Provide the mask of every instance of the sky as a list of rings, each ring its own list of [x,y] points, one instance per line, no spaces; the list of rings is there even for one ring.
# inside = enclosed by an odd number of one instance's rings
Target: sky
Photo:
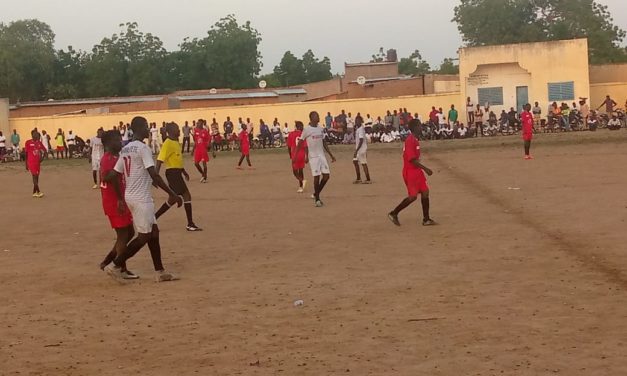
[[[249,21],[261,34],[263,40],[260,47],[263,58],[262,73],[269,73],[279,62],[285,51],[290,50],[299,57],[310,48],[319,57],[328,56],[331,60],[333,73],[344,73],[343,62],[367,62],[380,47],[397,49],[400,58],[408,55],[416,49],[420,50],[423,57],[434,67],[447,57],[453,57],[462,43],[455,23],[451,22],[454,7],[460,0],[319,0],[315,1],[295,0],[182,0],[174,1],[134,0],[19,0],[3,7],[0,17],[0,22],[7,23],[18,19],[35,18],[48,23],[56,34],[56,48],[64,48],[70,45],[76,49],[89,50],[104,38],[120,31],[119,24],[131,21],[139,22],[140,30],[159,36],[168,50],[175,50],[185,37],[204,37],[216,20],[233,13],[240,22]],[[597,0],[608,6],[618,26],[627,31],[627,0]]]

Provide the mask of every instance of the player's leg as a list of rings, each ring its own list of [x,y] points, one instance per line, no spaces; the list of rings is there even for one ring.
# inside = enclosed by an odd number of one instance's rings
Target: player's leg
[[[159,229],[156,223],[154,223],[152,231],[148,244],[154,268],[156,273],[155,278],[157,282],[173,281],[179,278],[173,275],[173,274],[166,271],[163,265],[161,255],[161,249],[159,237]]]
[[[208,173],[207,164],[207,160],[204,160],[203,163],[203,170],[202,174],[205,181],[207,181],[207,171]]]
[[[186,213],[187,223],[187,228],[186,226],[187,231],[201,231],[202,229],[195,225],[193,220],[192,201],[191,192],[190,194],[189,189],[185,189],[187,190],[181,195],[184,201],[184,208]]]
[[[195,162],[194,165],[203,178],[204,178],[203,170],[200,164],[200,162]]]
[[[249,168],[253,167],[252,166],[250,159],[250,158],[249,154],[246,154],[246,160]]]
[[[356,174],[356,179],[353,184],[357,184],[361,183],[361,177],[359,164],[357,159],[354,159],[353,162]]]
[[[363,163],[362,165],[364,172],[364,173],[366,177],[366,183],[370,183],[371,181],[370,175],[369,173],[369,169],[367,163]]]
[[[241,164],[242,164],[245,158],[245,155],[243,154],[241,154],[238,164],[238,168],[241,168]]]
[[[409,196],[404,199],[401,202],[392,212],[388,213],[388,217],[395,225],[400,226],[400,221],[399,223],[398,217],[399,213],[408,207],[417,200],[417,196]]]
[[[319,185],[318,196],[318,200],[321,193],[325,187],[328,182],[330,178],[330,174],[328,173],[323,173]]]
[[[530,140],[524,140],[524,145],[525,157],[529,157],[530,156],[530,152],[531,142]]]
[[[421,192],[421,201],[423,213],[423,220],[422,225],[427,226],[435,224],[435,223],[430,217],[429,211],[430,209],[429,190],[427,189]]]
[[[33,188],[33,194],[37,194],[40,193],[39,186],[39,175],[32,174]]]

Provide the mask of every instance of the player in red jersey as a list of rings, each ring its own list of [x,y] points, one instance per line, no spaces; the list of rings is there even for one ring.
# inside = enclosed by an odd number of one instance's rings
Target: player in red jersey
[[[425,173],[430,176],[434,173],[420,162],[420,144],[418,139],[420,132],[420,124],[417,119],[413,119],[409,125],[411,133],[405,142],[403,154],[404,165],[403,166],[403,176],[407,189],[408,195],[393,211],[388,214],[388,217],[395,225],[400,226],[398,218],[399,213],[417,200],[418,194],[421,194],[421,200],[423,212],[423,225],[428,226],[436,224],[430,217],[429,212],[429,190],[426,179]]]
[[[524,144],[525,155],[524,159],[529,160],[533,159],[530,153],[531,142],[533,138],[534,126],[534,121],[533,116],[531,112],[531,104],[526,104],[523,108],[524,110],[521,115],[522,128],[523,132],[522,133]]]
[[[306,164],[308,163],[307,158],[308,151],[306,142],[304,143],[302,148],[296,154],[297,146],[300,141],[304,125],[301,121],[296,121],[295,124],[296,129],[288,134],[287,143],[288,152],[291,160],[293,173],[299,183],[298,193],[303,193],[306,186],[306,180],[304,180],[304,174],[303,170]]]
[[[124,200],[119,198],[124,196],[125,186],[124,176],[114,174],[110,174],[114,169],[119,157],[119,154],[122,148],[122,139],[118,130],[111,130],[103,133],[99,132],[101,141],[105,151],[100,160],[100,186],[104,213],[108,217],[111,226],[116,232],[116,241],[113,248],[105,258],[100,265],[101,271],[120,254],[125,250],[128,243],[133,237],[135,233],[133,226],[132,216]],[[121,267],[123,279],[138,279],[139,277],[126,269],[126,263]],[[118,184],[112,184],[106,179],[118,179]],[[120,190],[119,195],[116,189]]]
[[[45,195],[40,191],[39,184],[40,167],[43,157],[43,153],[48,152],[40,140],[40,134],[36,131],[31,132],[32,139],[27,141],[26,141],[24,150],[26,155],[26,169],[32,174],[33,188],[33,197],[37,198],[41,198]]]
[[[239,144],[241,155],[237,168],[241,170],[242,169],[241,165],[242,165],[244,159],[246,159],[249,169],[252,169],[252,165],[250,161],[250,143],[247,130],[247,125],[242,123],[242,129],[238,136],[239,140]]]
[[[211,137],[208,130],[204,128],[204,124],[202,120],[199,120],[196,125],[193,135],[194,139],[194,148],[193,152],[195,165],[197,169],[201,174],[201,178],[200,183],[207,183],[207,163],[209,160],[208,148],[211,141]]]

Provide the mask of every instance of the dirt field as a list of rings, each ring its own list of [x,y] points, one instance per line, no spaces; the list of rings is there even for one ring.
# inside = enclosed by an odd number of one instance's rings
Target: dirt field
[[[627,375],[627,195],[627,131],[539,136],[534,146],[535,161],[524,161],[519,138],[427,143],[424,162],[437,172],[430,180],[432,215],[441,225],[426,229],[418,224],[421,214],[419,202],[401,215],[402,228],[395,228],[385,216],[405,195],[401,174],[400,145],[372,146],[368,156],[375,185],[354,187],[350,148],[335,147],[339,161],[332,166],[332,179],[323,195],[327,207],[315,209],[309,195],[297,195],[286,152],[254,152],[255,171],[236,171],[234,155],[222,155],[210,164],[210,184],[201,185],[195,175],[191,184],[196,222],[206,229],[201,233],[186,233],[183,209],[169,212],[160,222],[165,265],[182,276],[179,282],[154,284],[149,253],[143,249],[128,265],[143,278],[126,286],[117,285],[96,267],[115,239],[101,210],[99,191],[92,190],[88,162],[45,163],[41,183],[45,199],[30,198],[30,177],[19,164],[0,165],[2,216],[0,220],[0,280],[0,375],[331,375]],[[305,300],[302,307],[292,306],[296,299]],[[165,195],[158,193],[156,203],[160,204]]]

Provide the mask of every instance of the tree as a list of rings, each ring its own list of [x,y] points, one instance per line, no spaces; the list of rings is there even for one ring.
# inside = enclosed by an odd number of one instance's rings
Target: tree
[[[439,68],[435,73],[440,74],[445,74],[452,75],[459,74],[459,65],[455,64],[454,60],[451,58],[445,58],[441,64]]]
[[[46,93],[48,98],[58,99],[77,98],[86,96],[85,81],[85,66],[89,58],[86,52],[74,50],[70,45],[66,50],[60,50],[56,52],[56,58],[54,64],[54,72],[52,80],[46,87]]]
[[[371,63],[386,62],[387,60],[387,55],[383,47],[380,47],[378,52],[377,53],[372,55]]]
[[[461,4],[454,8],[454,18],[465,43],[470,46],[531,42],[588,37],[589,41],[589,55],[591,63],[619,62],[627,61],[627,49],[620,46],[625,37],[625,31],[615,26],[607,7],[599,4],[593,0],[537,0],[533,1],[511,0],[461,0]]]
[[[53,76],[55,56],[54,45],[55,35],[47,24],[36,20],[20,20],[8,24],[0,23],[0,96],[7,96],[13,101],[28,101],[45,99],[46,86]]]
[[[421,75],[429,73],[431,69],[430,64],[423,59],[419,51],[420,50],[415,50],[409,57],[405,58],[401,58],[399,65],[399,73],[406,75]]]
[[[289,51],[285,53],[278,66],[274,68],[274,76],[281,86],[290,86],[332,79],[331,67],[331,63],[328,57],[325,57],[321,60],[315,57],[314,53],[309,49],[300,60],[294,54]]]

